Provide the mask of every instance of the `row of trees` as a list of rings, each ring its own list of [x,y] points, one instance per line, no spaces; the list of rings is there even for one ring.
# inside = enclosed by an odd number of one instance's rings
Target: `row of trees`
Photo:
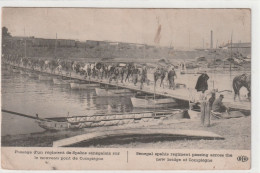
[[[2,37],[11,37],[11,34],[12,33],[8,32],[8,28],[6,27],[2,27]]]

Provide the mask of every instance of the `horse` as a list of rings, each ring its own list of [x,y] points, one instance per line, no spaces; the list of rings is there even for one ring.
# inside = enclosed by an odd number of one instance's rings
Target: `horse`
[[[41,60],[39,60],[38,64],[40,68],[41,72],[43,70],[45,62],[42,58]]]
[[[154,84],[156,87],[156,83],[159,78],[160,78],[161,74],[159,69],[155,69],[157,70],[154,72]]]
[[[251,97],[251,75],[244,74],[236,76],[233,80],[233,89],[235,94],[234,95],[234,102],[236,98],[237,95],[240,101],[240,92],[239,92],[242,87],[245,87],[248,91],[248,99],[252,98]]]
[[[53,59],[53,61],[52,59],[49,63],[49,67],[51,71],[51,73],[55,73],[55,71],[54,71],[58,66],[58,62],[57,61]]]
[[[133,76],[133,71],[135,67],[134,66],[131,62],[130,64],[127,64],[127,66],[125,70],[126,70],[126,75],[125,82],[128,80],[129,83],[129,77],[132,76]]]

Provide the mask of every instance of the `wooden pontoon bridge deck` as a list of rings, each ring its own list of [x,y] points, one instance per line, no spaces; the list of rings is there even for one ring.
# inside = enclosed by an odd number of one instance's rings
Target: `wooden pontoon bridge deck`
[[[194,90],[196,89],[190,89],[183,87],[178,88],[174,90],[170,89],[169,90],[167,86],[163,87],[160,87],[159,80],[158,82],[156,87],[155,88],[153,83],[150,83],[150,85],[148,85],[144,83],[143,88],[144,89],[140,89],[140,83],[139,83],[135,86],[134,84],[130,82],[126,82],[122,83],[119,79],[118,82],[114,81],[111,82],[110,83],[108,79],[100,79],[86,78],[83,76],[74,72],[70,74],[66,73],[65,71],[52,73],[50,71],[46,71],[34,70],[23,67],[19,67],[17,68],[26,69],[35,72],[40,73],[57,76],[68,77],[72,79],[82,80],[83,81],[102,84],[104,85],[116,87],[121,88],[129,89],[137,92],[141,92],[153,95],[168,97],[170,97],[187,103],[192,99],[190,98],[199,94]],[[250,111],[251,109],[251,102],[247,101],[236,101],[236,103],[233,99],[233,93],[227,93],[226,95],[225,93],[225,98],[223,101],[224,104],[230,108],[245,111]],[[11,65],[14,66],[16,65]]]

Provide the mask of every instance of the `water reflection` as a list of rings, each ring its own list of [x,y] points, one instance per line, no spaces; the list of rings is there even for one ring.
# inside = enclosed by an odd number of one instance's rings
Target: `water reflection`
[[[41,81],[28,75],[18,73],[14,73],[10,70],[2,69],[2,107],[5,109],[23,113],[30,115],[34,115],[37,113],[41,117],[67,116],[68,112],[71,115],[91,115],[103,113],[124,112],[128,112],[132,110],[132,106],[129,97],[97,97],[94,89],[82,90],[71,90],[69,85],[56,85],[51,81]],[[34,121],[26,118],[20,117],[5,113],[2,113],[2,135],[22,134],[43,131]]]
[[[69,85],[59,85],[55,84],[51,81],[41,81],[36,78],[38,76],[28,75],[31,73],[24,74],[14,73],[10,70],[4,69],[2,71],[2,108],[13,111],[35,116],[36,112],[41,118],[52,117],[58,117],[70,115],[70,116],[77,115],[92,115],[104,113],[118,113],[143,111],[146,109],[134,109],[131,103],[130,96],[116,97],[98,97],[95,92],[94,88],[85,90],[71,90]],[[34,120],[5,113],[2,113],[2,135],[23,134],[43,131]]]

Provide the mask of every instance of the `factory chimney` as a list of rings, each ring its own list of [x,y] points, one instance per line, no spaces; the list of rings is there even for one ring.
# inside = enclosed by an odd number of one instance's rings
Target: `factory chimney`
[[[211,29],[211,41],[210,48],[213,49],[213,31]]]

